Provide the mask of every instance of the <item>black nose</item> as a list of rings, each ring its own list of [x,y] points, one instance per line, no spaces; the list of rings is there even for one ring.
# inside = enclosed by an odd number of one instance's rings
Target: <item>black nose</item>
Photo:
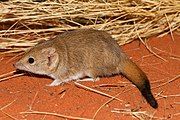
[[[12,65],[17,68],[17,67],[19,63],[20,62],[17,62]]]

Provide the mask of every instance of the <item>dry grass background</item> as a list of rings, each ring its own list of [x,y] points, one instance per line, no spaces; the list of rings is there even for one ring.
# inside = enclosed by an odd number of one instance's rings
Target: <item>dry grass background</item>
[[[48,0],[44,2],[32,2],[32,0],[10,0],[6,2],[0,2],[0,47],[1,53],[18,52],[23,51],[32,46],[43,40],[47,40],[55,35],[64,31],[76,29],[81,28],[91,28],[103,30],[108,31],[118,42],[121,45],[128,43],[138,38],[147,38],[154,35],[163,35],[171,32],[178,29],[179,31],[180,23],[180,0],[60,0],[55,2],[52,0]]]
[[[180,25],[180,0],[56,0],[56,2],[48,0],[44,2],[32,2],[32,0],[11,0],[4,2],[0,2],[0,54],[10,53],[15,52],[22,52],[38,43],[38,42],[43,40],[47,40],[55,35],[65,31],[70,30],[81,28],[91,28],[108,31],[118,42],[121,45],[128,43],[136,39],[140,39],[142,43],[146,43],[142,41],[151,36],[156,35],[162,36],[169,33],[173,36],[172,31],[176,30],[179,31]],[[145,118],[150,119],[154,118],[154,116],[147,113],[147,111],[139,111],[121,110],[115,109],[111,112],[129,114],[139,119],[144,120]],[[72,119],[77,117],[68,116],[57,114],[35,111],[30,112],[24,112],[24,114],[37,114],[52,115],[65,118],[70,118]],[[14,71],[0,76],[0,82],[17,76],[5,77],[14,73]],[[116,97],[112,97],[111,99],[106,102],[108,103]],[[172,81],[179,78],[179,74],[175,79],[169,80]],[[10,105],[11,103],[0,109],[1,110]],[[102,106],[96,111],[96,113],[100,110]],[[163,83],[162,85],[170,83],[168,82]],[[96,114],[92,117],[95,118]],[[77,118],[80,119],[85,119],[83,118]],[[20,74],[19,76],[24,74]],[[5,113],[7,116],[9,115]]]

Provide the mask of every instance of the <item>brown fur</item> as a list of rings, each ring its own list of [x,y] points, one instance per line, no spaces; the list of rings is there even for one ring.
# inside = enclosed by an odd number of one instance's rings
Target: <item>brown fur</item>
[[[90,77],[94,79],[99,76],[110,76],[113,74],[117,74],[121,73],[129,79],[132,83],[136,85],[148,102],[152,107],[157,108],[157,103],[151,93],[150,88],[149,82],[144,72],[134,63],[130,60],[120,48],[116,42],[107,32],[90,29],[79,29],[81,30],[76,30],[63,33],[51,40],[38,44],[23,56],[21,60],[15,64],[16,68],[24,70],[38,74],[44,74],[50,76],[54,78],[54,82],[49,85],[53,86],[58,85],[64,82],[70,81],[70,80],[82,78],[86,76]],[[34,59],[34,63],[28,63],[30,57]]]

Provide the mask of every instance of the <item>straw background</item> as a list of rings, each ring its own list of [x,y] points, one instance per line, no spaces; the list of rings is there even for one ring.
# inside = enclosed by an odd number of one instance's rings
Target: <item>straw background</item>
[[[108,31],[118,42],[120,46],[130,42],[138,38],[142,38],[144,40],[149,37],[155,35],[160,35],[162,36],[175,30],[179,31],[180,25],[180,0],[60,0],[52,1],[48,0],[44,2],[34,2],[31,0],[11,0],[4,2],[0,2],[0,54],[15,52],[19,52],[24,51],[38,43],[39,41],[46,40],[60,33],[65,31],[70,30],[81,28],[91,28]]]

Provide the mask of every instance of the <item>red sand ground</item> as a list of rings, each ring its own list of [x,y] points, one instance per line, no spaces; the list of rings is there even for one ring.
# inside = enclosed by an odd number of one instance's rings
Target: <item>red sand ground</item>
[[[150,80],[152,88],[152,91],[156,98],[159,104],[159,108],[156,110],[149,106],[141,95],[137,88],[132,85],[128,80],[120,76],[116,76],[109,78],[102,78],[101,80],[94,83],[92,82],[80,82],[84,85],[103,92],[108,94],[114,96],[119,93],[122,93],[117,97],[123,101],[114,100],[109,103],[105,105],[97,112],[98,109],[111,98],[106,97],[88,90],[78,87],[72,82],[68,84],[64,84],[63,86],[51,87],[45,86],[53,81],[48,78],[39,78],[35,75],[27,76],[23,76],[15,78],[0,82],[0,120],[22,119],[33,120],[62,120],[65,118],[62,118],[50,115],[30,114],[20,114],[20,112],[30,111],[32,110],[37,111],[54,113],[71,116],[78,117],[88,118],[92,118],[97,111],[95,118],[97,120],[117,120],[121,119],[126,120],[132,120],[137,119],[130,112],[130,110],[137,114],[139,110],[139,115],[144,119],[149,120],[148,116],[142,114],[145,110],[147,114],[153,115],[152,116],[157,119],[167,119],[176,120],[180,119],[180,84],[178,75],[180,71],[180,35],[174,34],[175,41],[173,41],[170,35],[168,35],[162,38],[152,38],[147,42],[153,51],[166,60],[165,61],[156,57],[152,54],[141,44],[137,41],[131,43],[122,47],[126,52],[147,74]],[[0,75],[16,69],[12,66],[17,60],[12,60],[8,61],[12,56],[8,57],[0,56]],[[174,77],[178,77],[178,79],[173,79]],[[171,79],[173,82],[168,83]],[[12,102],[12,104],[8,104]]]

